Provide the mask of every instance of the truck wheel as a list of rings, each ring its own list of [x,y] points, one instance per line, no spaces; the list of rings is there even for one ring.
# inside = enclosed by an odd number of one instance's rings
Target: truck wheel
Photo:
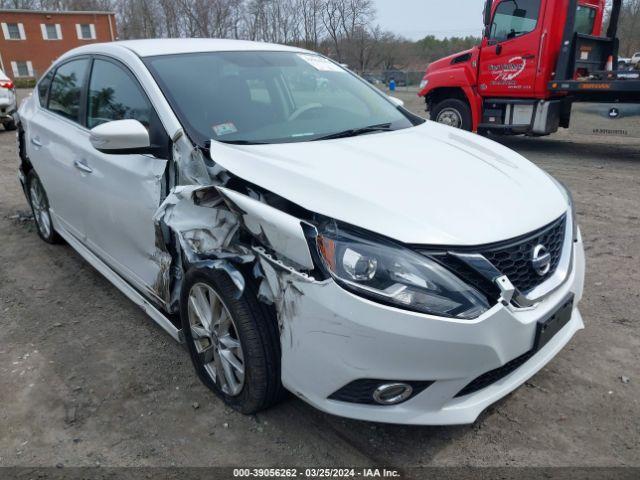
[[[265,305],[258,301],[255,285],[247,280],[244,292],[238,300],[235,296],[236,287],[225,272],[207,269],[192,269],[187,272],[181,291],[180,308],[183,333],[196,371],[202,382],[228,405],[244,414],[253,414],[271,406],[283,398],[285,391],[281,385],[280,360],[280,340],[274,313]]]
[[[45,242],[52,244],[62,243],[62,239],[54,229],[51,217],[48,198],[41,182],[34,170],[31,170],[27,176],[27,186],[28,198],[36,225],[38,234]]]
[[[430,111],[430,118],[434,121],[446,125],[468,131],[472,131],[472,124],[471,111],[467,103],[458,99],[446,99],[436,104]]]

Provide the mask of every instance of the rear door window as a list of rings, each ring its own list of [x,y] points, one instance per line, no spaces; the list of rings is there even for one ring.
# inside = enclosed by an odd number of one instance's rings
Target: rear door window
[[[82,92],[86,77],[89,63],[89,59],[78,59],[66,63],[62,65],[57,69],[51,85],[48,104],[48,109],[53,112],[77,123],[82,124],[81,115],[81,102]]]

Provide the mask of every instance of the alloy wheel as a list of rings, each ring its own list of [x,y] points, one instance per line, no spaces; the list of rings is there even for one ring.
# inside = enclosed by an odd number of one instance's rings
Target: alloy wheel
[[[51,234],[51,220],[47,198],[41,183],[36,176],[31,182],[29,193],[35,219],[35,220],[42,235],[48,238]]]
[[[199,359],[207,373],[218,387],[226,394],[230,396],[238,396],[243,389],[245,378],[244,357],[236,325],[227,307],[215,291],[209,286],[203,283],[196,283],[190,290],[188,300],[188,315],[191,335],[193,339]]]

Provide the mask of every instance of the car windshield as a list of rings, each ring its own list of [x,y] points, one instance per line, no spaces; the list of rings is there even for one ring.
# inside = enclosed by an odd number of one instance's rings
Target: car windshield
[[[216,52],[159,56],[146,59],[146,64],[192,139],[202,147],[211,139],[223,142],[243,144],[289,143],[407,128],[413,126],[412,121],[376,89],[338,65],[323,57],[309,53],[252,51],[248,52]]]

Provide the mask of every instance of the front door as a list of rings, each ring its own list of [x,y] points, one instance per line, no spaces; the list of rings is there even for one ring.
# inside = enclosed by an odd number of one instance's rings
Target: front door
[[[122,276],[141,290],[150,295],[161,270],[159,257],[155,244],[155,230],[153,216],[160,204],[163,194],[163,178],[168,160],[145,154],[105,154],[94,149],[90,143],[88,131],[82,145],[82,159],[89,171],[86,181],[90,196],[85,203],[88,247]],[[120,63],[109,59],[95,58],[87,92],[87,129],[112,120],[131,119],[138,120],[149,129],[152,145],[155,137],[163,128],[150,102],[134,76]]]
[[[542,22],[542,0],[500,0],[495,6],[488,34],[483,40],[480,59],[479,74],[479,93],[484,97],[534,97]]]

